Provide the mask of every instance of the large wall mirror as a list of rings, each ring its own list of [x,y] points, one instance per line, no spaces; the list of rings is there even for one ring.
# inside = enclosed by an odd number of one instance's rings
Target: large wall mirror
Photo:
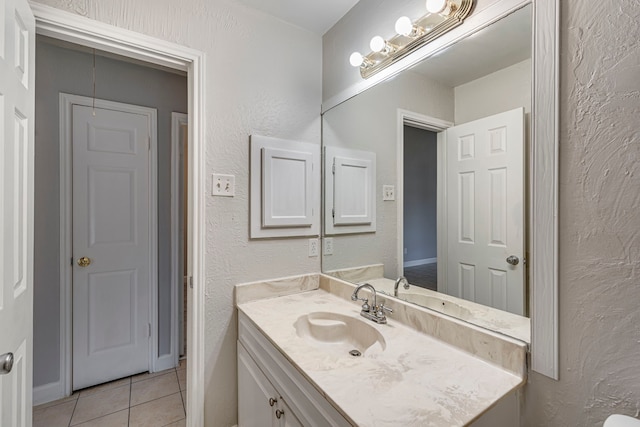
[[[530,288],[535,272],[555,277],[554,253],[546,260],[532,256],[538,241],[553,242],[556,227],[550,222],[549,233],[534,233],[554,201],[543,200],[533,184],[540,183],[541,160],[551,159],[548,169],[549,188],[555,188],[554,161],[555,123],[536,124],[536,112],[541,112],[540,103],[556,97],[554,46],[536,46],[536,20],[554,18],[557,10],[549,7],[546,18],[530,2],[384,81],[323,112],[324,198],[324,238],[323,272],[356,282],[367,281],[383,292],[531,343],[530,314],[533,310]],[[534,360],[548,376],[557,377],[556,336],[547,336]],[[556,308],[551,306],[535,319],[553,331]],[[535,93],[545,64],[548,92]],[[532,61],[544,48],[551,56]],[[401,275],[406,277],[410,287],[396,281]],[[555,283],[537,293],[555,291]],[[534,142],[548,137],[549,141],[535,147]],[[553,42],[555,32],[546,35]]]

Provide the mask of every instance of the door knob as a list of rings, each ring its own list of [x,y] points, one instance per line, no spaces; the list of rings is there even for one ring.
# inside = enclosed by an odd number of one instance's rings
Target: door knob
[[[83,256],[77,260],[77,264],[81,267],[86,267],[90,265],[91,263],[91,259]]]
[[[4,354],[0,357],[0,375],[2,375],[10,373],[12,369],[14,361],[14,357],[13,353],[9,352]]]
[[[511,255],[506,260],[507,263],[514,266],[519,264],[519,259],[517,256]]]

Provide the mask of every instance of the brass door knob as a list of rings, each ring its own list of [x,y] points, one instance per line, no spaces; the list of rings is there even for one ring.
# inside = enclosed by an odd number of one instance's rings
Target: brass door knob
[[[87,257],[82,257],[77,260],[77,264],[81,267],[86,267],[90,265],[91,263],[91,259]]]

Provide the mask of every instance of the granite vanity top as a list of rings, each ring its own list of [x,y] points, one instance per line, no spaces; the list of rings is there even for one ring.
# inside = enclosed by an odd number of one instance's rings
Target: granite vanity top
[[[525,383],[524,359],[527,345],[469,325],[459,324],[454,320],[399,301],[389,301],[395,312],[388,316],[388,323],[379,325],[360,316],[360,305],[347,300],[343,297],[353,290],[348,284],[325,277],[315,282],[324,282],[324,289],[311,287],[306,278],[311,276],[303,276],[305,282],[298,292],[276,297],[264,298],[270,292],[258,292],[263,299],[251,301],[244,297],[246,289],[240,294],[236,291],[238,309],[248,317],[295,367],[353,424],[360,426],[463,426],[472,422],[504,396]],[[302,317],[313,312],[333,313],[352,317],[367,323],[378,331],[384,342],[384,350],[379,346],[357,358],[346,354],[320,351],[309,341],[299,336],[294,325]],[[455,336],[449,342],[424,332],[431,328],[435,331],[452,331]],[[464,342],[463,349],[451,343]],[[273,281],[268,286],[275,286]]]

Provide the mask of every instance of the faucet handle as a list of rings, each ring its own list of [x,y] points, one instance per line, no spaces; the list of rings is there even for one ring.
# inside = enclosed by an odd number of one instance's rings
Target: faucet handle
[[[393,311],[391,308],[387,307],[382,303],[380,303],[378,307],[374,308],[374,311],[377,318],[381,319],[385,319],[385,311],[389,313],[393,313]]]

